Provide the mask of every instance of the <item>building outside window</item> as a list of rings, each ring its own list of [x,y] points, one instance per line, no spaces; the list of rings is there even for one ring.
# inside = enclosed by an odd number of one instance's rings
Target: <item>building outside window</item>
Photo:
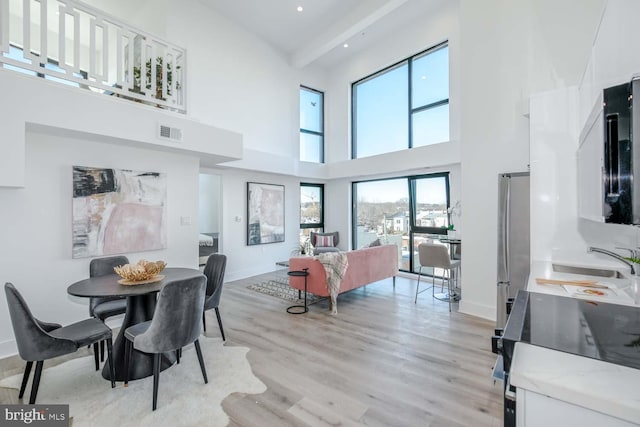
[[[360,158],[449,141],[449,67],[448,44],[445,42],[353,83],[352,88],[352,158]]]
[[[300,89],[300,161],[319,163],[324,163],[324,96],[323,92],[302,86]]]

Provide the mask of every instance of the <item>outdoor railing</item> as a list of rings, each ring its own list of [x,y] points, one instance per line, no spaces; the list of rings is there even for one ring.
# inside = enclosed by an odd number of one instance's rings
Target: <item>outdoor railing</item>
[[[186,50],[127,25],[100,11],[76,0],[0,0],[0,66],[47,79],[94,91],[185,113],[185,74]]]

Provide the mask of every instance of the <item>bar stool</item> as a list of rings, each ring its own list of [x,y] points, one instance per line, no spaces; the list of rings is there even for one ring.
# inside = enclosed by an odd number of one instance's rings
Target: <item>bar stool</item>
[[[449,305],[449,311],[451,311],[451,300],[455,298],[454,288],[452,288],[452,277],[455,285],[458,276],[457,272],[460,267],[461,260],[451,260],[446,246],[430,243],[423,243],[418,246],[418,250],[420,266],[415,298],[414,303],[417,303],[417,298],[418,294],[427,290],[419,291],[421,272],[423,267],[441,268],[447,273],[446,281],[447,279],[448,294],[443,297],[436,297],[434,292],[435,282],[435,274],[432,274],[432,297],[441,300],[448,301]],[[444,282],[445,277],[442,278]]]

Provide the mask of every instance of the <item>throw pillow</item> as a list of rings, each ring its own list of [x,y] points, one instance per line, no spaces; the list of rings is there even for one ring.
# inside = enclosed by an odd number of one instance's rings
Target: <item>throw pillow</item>
[[[333,240],[333,236],[331,235],[325,236],[317,235],[316,238],[316,247],[333,247],[334,245]]]
[[[369,244],[368,247],[372,247],[381,246],[381,242],[379,238],[377,239],[376,239]]]

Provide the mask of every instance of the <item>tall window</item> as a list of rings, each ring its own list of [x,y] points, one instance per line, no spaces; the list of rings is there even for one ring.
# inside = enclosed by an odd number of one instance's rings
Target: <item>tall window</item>
[[[322,232],[324,228],[324,185],[320,184],[300,183],[300,241],[304,242],[311,231]]]
[[[300,160],[308,162],[324,163],[324,93],[305,87],[301,87],[300,92]]]
[[[360,158],[415,147],[449,141],[449,70],[448,45],[446,42],[404,60],[394,65],[356,82],[352,86],[352,158]]]
[[[449,173],[434,174],[358,182],[353,182],[353,248],[360,248],[377,239],[384,243],[394,244],[398,246],[399,260],[399,269],[406,271],[415,271],[417,267],[417,246],[439,234],[445,234],[449,221],[447,210],[449,206]]]

